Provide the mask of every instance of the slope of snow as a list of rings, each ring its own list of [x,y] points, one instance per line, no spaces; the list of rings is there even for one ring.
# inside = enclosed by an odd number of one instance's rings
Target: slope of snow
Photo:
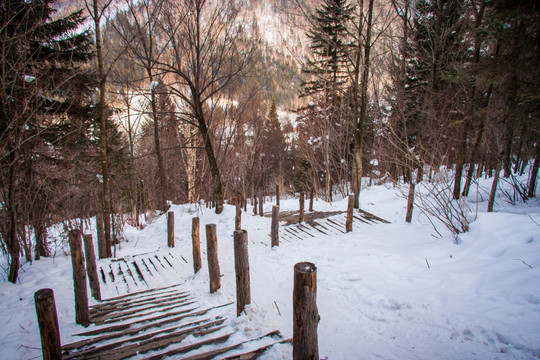
[[[536,198],[512,207],[499,197],[495,213],[485,213],[486,204],[480,197],[479,212],[468,233],[460,234],[458,244],[450,233],[437,238],[429,221],[417,211],[412,224],[403,223],[406,202],[398,189],[382,185],[365,189],[361,194],[363,208],[393,223],[355,226],[354,232],[338,237],[320,235],[270,248],[270,218],[252,215],[251,210],[243,214],[242,227],[248,231],[252,301],[245,314],[231,323],[240,336],[251,337],[279,328],[286,338],[292,336],[292,309],[293,265],[301,261],[311,261],[317,266],[318,307],[321,318],[318,331],[320,357],[331,359],[540,359],[540,205]],[[175,252],[187,261],[178,275],[178,282],[183,281],[204,306],[235,300],[235,284],[233,246],[234,208],[227,205],[222,215],[196,205],[173,205],[171,211],[175,212]],[[43,287],[53,287],[57,303],[62,341],[71,342],[70,334],[82,330],[74,321],[73,290],[70,259],[60,250],[54,259],[44,259],[24,266],[19,284],[0,283],[0,359],[29,359],[40,357],[40,343],[32,293]],[[166,216],[161,216],[141,231],[131,228],[126,229],[127,242],[123,242],[118,257],[166,249]],[[217,224],[222,285],[216,294],[209,295],[204,224]],[[203,252],[203,269],[196,275],[192,275],[191,234],[191,219],[194,215],[201,217],[201,248]],[[289,344],[275,346],[262,357],[266,359],[290,359],[292,348]],[[325,211],[346,210],[346,199],[330,204],[316,200],[314,210]],[[281,211],[298,209],[298,199],[282,200]],[[270,212],[273,202],[265,203],[265,213]],[[477,197],[472,194],[468,201],[473,204]],[[489,190],[489,179],[481,184]]]

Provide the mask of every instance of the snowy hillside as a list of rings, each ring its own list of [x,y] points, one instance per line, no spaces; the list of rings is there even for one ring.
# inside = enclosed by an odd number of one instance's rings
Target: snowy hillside
[[[362,208],[391,222],[387,224],[356,224],[352,233],[336,236],[318,234],[294,241],[282,241],[279,247],[270,249],[270,218],[253,215],[251,209],[243,213],[242,227],[248,231],[252,295],[252,303],[244,315],[227,325],[247,338],[278,328],[287,337],[292,336],[292,293],[294,264],[301,261],[312,261],[317,267],[319,322],[319,353],[323,359],[540,359],[540,205],[537,198],[511,207],[502,196],[497,199],[496,213],[485,213],[483,190],[467,199],[473,210],[477,204],[479,211],[468,232],[459,236],[458,242],[439,225],[437,230],[445,236],[439,237],[426,217],[416,210],[412,225],[403,222],[406,202],[390,184],[365,188],[362,194]],[[235,282],[232,237],[235,209],[228,205],[220,216],[210,210],[192,205],[172,205],[175,216],[175,248],[170,251],[179,259],[178,271],[159,285],[171,285],[174,280],[185,283],[204,306],[235,300]],[[0,359],[31,359],[40,357],[40,343],[33,298],[34,291],[46,287],[54,288],[63,344],[75,341],[70,335],[83,329],[74,323],[73,288],[70,257],[58,249],[55,257],[24,265],[18,285],[2,281],[0,287]],[[118,258],[153,252],[170,252],[166,245],[166,216],[161,216],[142,230],[126,228],[127,241],[122,243]],[[209,295],[204,224],[217,223],[222,287],[216,294]],[[196,276],[192,275],[191,236],[191,219],[200,215],[203,268]],[[263,359],[291,359],[292,345],[280,344],[263,354]],[[316,200],[315,211],[346,210],[346,200],[330,204]],[[297,210],[298,199],[282,200],[281,211]],[[103,297],[113,297],[128,290],[103,287]],[[269,198],[263,210],[269,213],[273,204]],[[491,180],[482,181],[482,187],[488,190]]]

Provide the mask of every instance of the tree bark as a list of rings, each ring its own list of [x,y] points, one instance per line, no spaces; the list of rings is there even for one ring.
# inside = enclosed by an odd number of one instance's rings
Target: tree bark
[[[96,263],[95,251],[94,250],[92,235],[86,233],[83,237],[85,252],[86,264],[86,268],[90,284],[91,294],[96,300],[101,301],[101,296],[99,280]]]
[[[216,224],[207,224],[206,227],[207,251],[209,272],[210,282],[210,293],[216,292],[221,286],[220,272],[220,268],[218,258],[218,249],[216,229]]]
[[[299,222],[300,224],[303,220],[304,222],[304,207],[305,203],[304,198],[304,192],[300,193],[299,204]]]
[[[174,241],[174,212],[168,212],[167,231],[167,241],[168,247],[173,247],[175,246]]]
[[[84,260],[82,251],[81,236],[80,230],[71,230],[69,233],[69,246],[70,244],[73,271],[75,302],[76,322],[86,327],[89,325],[88,300],[87,293],[86,276]]]
[[[200,240],[199,233],[200,221],[199,217],[193,217],[192,220],[192,239],[193,255],[193,259],[194,273],[197,273],[202,267],[201,253],[200,246]]]
[[[497,166],[495,172],[494,178],[493,180],[491,189],[488,202],[487,212],[493,212],[495,198],[499,179],[500,173],[500,166]]]
[[[531,198],[535,196],[535,192],[538,179],[538,173],[540,162],[540,144],[536,144],[535,146],[536,150],[535,155],[533,166],[530,177],[528,187],[528,197]]]
[[[409,184],[409,188],[407,206],[407,211],[405,220],[407,223],[411,223],[412,219],[414,201],[415,193],[415,182],[411,179],[410,183]]]
[[[271,233],[271,247],[278,246],[279,246],[279,206],[273,206],[272,208],[272,212]]]
[[[353,217],[354,199],[354,195],[349,195],[348,198],[348,204],[346,222],[346,232],[352,232],[353,228]]]
[[[41,340],[43,360],[61,360],[62,358],[61,344],[56,307],[53,289],[41,289],[34,293],[35,304]]]
[[[242,211],[241,204],[237,204],[236,206],[235,225],[235,230],[240,230],[241,228],[241,223]]]
[[[248,251],[248,238],[246,230],[234,230],[234,251],[235,263],[236,285],[237,313],[239,317],[244,310],[246,305],[251,304],[250,285],[249,260]]]
[[[316,302],[317,291],[316,280],[316,272],[317,268],[314,264],[306,262],[301,262],[294,266],[293,314],[293,360],[319,360],[318,345],[318,336],[317,331],[318,323],[320,319]]]

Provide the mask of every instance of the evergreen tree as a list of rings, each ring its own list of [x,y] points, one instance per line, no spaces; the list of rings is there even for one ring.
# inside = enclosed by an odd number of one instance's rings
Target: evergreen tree
[[[282,167],[282,163],[285,157],[285,144],[284,137],[279,120],[277,111],[276,102],[272,101],[268,114],[265,119],[262,131],[261,139],[262,145],[262,156],[264,156],[265,170],[265,175],[263,179],[267,186],[269,180],[280,175]]]
[[[0,161],[2,168],[0,180],[2,215],[0,231],[11,260],[8,281],[15,282],[18,276],[21,231],[28,220],[27,212],[31,211],[33,223],[39,223],[39,232],[43,233],[43,219],[49,210],[43,201],[48,199],[43,183],[35,183],[41,177],[35,171],[44,168],[37,165],[46,159],[60,161],[63,157],[57,152],[71,140],[75,140],[88,119],[88,110],[85,106],[93,83],[88,73],[81,67],[92,55],[90,34],[86,31],[79,31],[85,21],[80,11],[58,19],[52,19],[55,12],[52,0],[21,1],[5,1],[0,4],[0,56],[4,64],[0,82]],[[37,243],[37,256],[47,255],[46,243]],[[38,241],[45,241],[40,235]]]
[[[316,12],[313,18],[313,26],[306,35],[310,40],[310,47],[313,57],[304,64],[303,71],[312,78],[302,84],[304,95],[310,95],[323,92],[337,94],[338,90],[344,87],[347,80],[348,74],[346,68],[348,50],[353,46],[347,31],[347,27],[353,18],[352,13],[355,7],[349,4],[344,0],[325,0],[320,8],[316,8]]]

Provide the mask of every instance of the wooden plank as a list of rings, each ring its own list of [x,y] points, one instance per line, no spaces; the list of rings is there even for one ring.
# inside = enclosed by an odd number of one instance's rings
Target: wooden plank
[[[97,347],[93,347],[79,351],[75,350],[69,354],[64,354],[63,360],[68,360],[81,357],[90,358],[97,355],[101,358],[109,356],[113,356],[116,359],[124,358],[133,355],[147,351],[156,350],[167,346],[173,342],[178,342],[190,335],[195,334],[206,333],[205,330],[212,330],[207,333],[215,332],[223,327],[220,326],[226,319],[221,319],[215,321],[186,328],[180,326],[159,330],[160,331],[144,334],[139,336],[129,337],[120,341],[110,343]]]
[[[137,334],[146,330],[153,328],[161,327],[167,324],[182,320],[189,316],[178,316],[180,317],[169,318],[162,321],[156,322],[141,326],[133,327],[131,326],[139,323],[131,323],[124,331],[109,332],[105,334],[78,341],[68,344],[62,346],[62,350],[66,351],[83,348],[96,343],[125,336]],[[200,320],[178,325],[178,327],[186,327],[204,323],[211,322],[211,318],[205,318]],[[216,321],[222,317],[215,317]],[[204,316],[204,313],[200,314]]]
[[[380,222],[387,224],[391,223],[390,222],[373,214],[368,212],[364,210],[359,209],[358,211],[367,219],[373,219]]]
[[[250,352],[245,352],[240,354],[236,354],[222,359],[223,360],[253,360],[257,359],[260,355],[268,349],[274,346],[274,345],[286,343],[292,343],[292,338],[290,338],[267,344],[265,345],[249,351]]]
[[[160,336],[134,343],[118,348],[114,348],[103,351],[96,351],[85,352],[82,357],[87,360],[94,359],[109,360],[118,360],[123,359],[148,352],[160,350],[169,346],[170,345],[180,342],[189,336],[202,336],[213,333],[222,329],[225,326],[218,326],[209,329],[205,329],[192,332],[181,331]],[[75,358],[79,358],[79,356],[75,356]]]
[[[303,231],[309,235],[314,238],[315,236],[309,232],[309,231],[311,227],[305,226],[307,225],[299,224],[298,223],[298,228]]]
[[[192,301],[182,302],[169,307],[161,308],[161,305],[156,309],[146,312],[143,314],[138,313],[138,311],[128,315],[120,317],[115,317],[111,316],[99,321],[94,320],[94,323],[97,325],[114,323],[115,322],[123,321],[139,317],[141,317],[153,314],[157,312],[162,312],[175,309],[181,307],[187,306],[195,303],[197,301],[193,300]]]
[[[160,321],[163,319],[168,319],[163,322],[170,320],[175,321],[189,317],[205,314],[214,309],[216,309],[234,304],[233,302],[228,303],[209,308],[203,309],[195,312],[191,312],[198,308],[198,306],[190,309],[167,313],[166,314],[150,318],[140,319],[135,322],[131,323],[122,324],[105,327],[81,333],[76,334],[73,336],[91,336],[106,333],[125,330],[136,324],[147,323],[155,321]],[[180,315],[177,317],[175,316]]]
[[[214,338],[206,339],[202,341],[168,351],[164,353],[158,354],[147,358],[144,360],[160,360],[166,357],[170,357],[171,356],[185,353],[202,347],[206,345],[213,344],[222,343],[228,340],[233,333],[227,333],[227,334]]]
[[[157,296],[150,296],[141,298],[137,298],[132,300],[128,298],[123,300],[116,301],[109,303],[105,303],[99,304],[91,308],[90,311],[95,314],[103,313],[107,312],[111,310],[119,310],[126,307],[140,306],[149,303],[157,302],[161,299],[169,300],[173,297],[184,297],[189,295],[189,293],[184,291],[173,291],[168,292],[156,295]]]
[[[131,306],[123,306],[118,309],[110,308],[95,312],[93,316],[91,317],[91,321],[96,323],[111,317],[110,315],[114,313],[114,317],[121,317],[154,308],[175,304],[180,304],[192,299],[189,294],[184,295],[172,298],[168,297],[161,298],[156,300],[139,304],[134,304]]]
[[[328,225],[333,227],[341,233],[345,234],[345,231],[343,231],[340,225],[334,221],[328,218],[327,217],[326,221],[331,224]],[[332,224],[334,225],[329,225]]]
[[[374,222],[369,222],[366,220],[358,216],[354,215],[353,214],[353,218],[358,220],[362,222],[363,223],[370,224],[375,223],[377,222],[372,221]]]
[[[114,301],[122,299],[135,297],[139,295],[146,294],[150,292],[158,292],[176,287],[181,286],[184,284],[182,283],[160,288],[149,289],[141,291],[110,298],[106,299],[101,303],[100,304],[106,303],[110,303]],[[98,305],[90,306],[92,307],[99,306],[99,303]]]
[[[266,334],[246,341],[241,342],[222,348],[215,349],[202,353],[197,354],[192,356],[181,358],[184,360],[210,360],[216,356],[237,348],[241,346],[250,342],[256,341],[266,337],[280,336],[280,332],[277,330]]]

